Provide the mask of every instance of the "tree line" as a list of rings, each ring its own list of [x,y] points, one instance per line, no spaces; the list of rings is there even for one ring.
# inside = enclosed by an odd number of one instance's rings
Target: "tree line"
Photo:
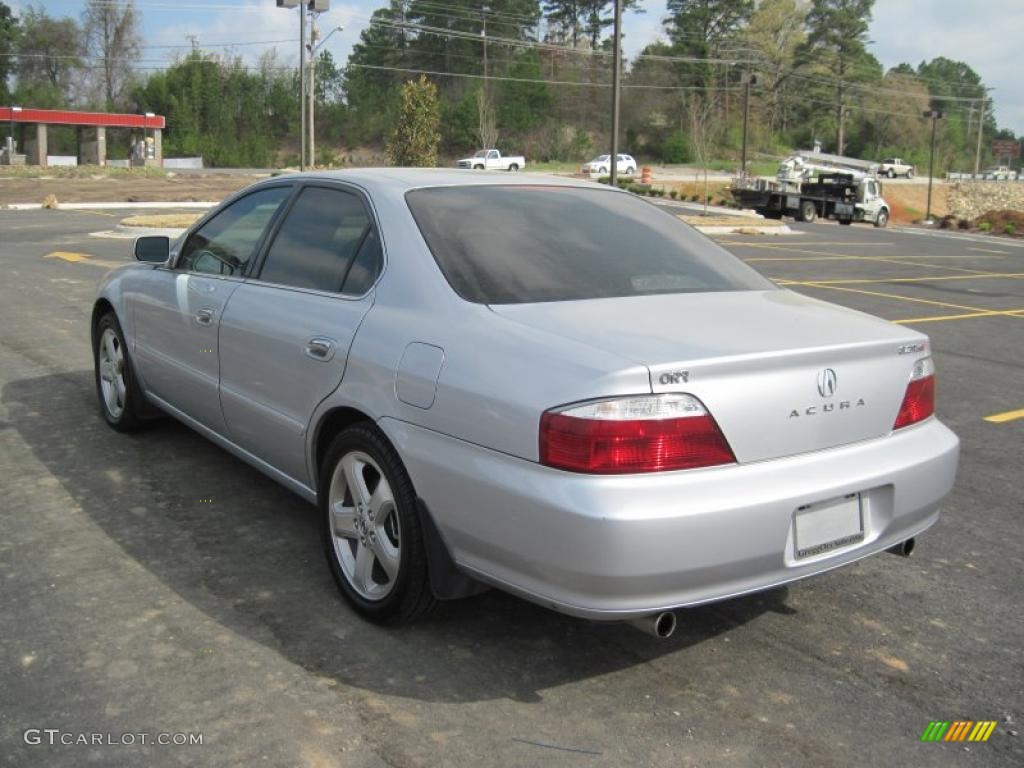
[[[972,169],[979,128],[985,162],[991,138],[1016,138],[996,125],[992,101],[982,79],[967,63],[942,57],[885,69],[870,50],[868,31],[875,0],[668,0],[663,42],[651,43],[624,65],[620,147],[646,162],[722,161],[723,167],[735,167],[741,143],[745,89],[750,91],[749,152],[775,156],[819,141],[827,151],[873,159],[894,155],[921,166],[927,162],[931,124],[920,116],[924,109],[942,109],[937,158],[939,168]],[[424,78],[433,85],[441,159],[493,144],[536,160],[579,161],[607,149],[609,141],[613,3],[609,0],[389,0],[373,14],[343,66],[325,52],[318,57],[316,97],[319,163],[339,162],[361,147],[382,154],[402,107],[404,83]],[[144,67],[139,11],[133,4],[88,0],[81,18],[52,18],[42,6],[29,6],[18,17],[0,1],[0,103],[152,112],[167,115],[164,154],[203,155],[210,164],[263,166],[295,160],[299,126],[298,72],[272,49],[252,63],[233,54],[204,51],[199,40],[168,65]],[[627,0],[624,8],[642,12],[637,0]]]

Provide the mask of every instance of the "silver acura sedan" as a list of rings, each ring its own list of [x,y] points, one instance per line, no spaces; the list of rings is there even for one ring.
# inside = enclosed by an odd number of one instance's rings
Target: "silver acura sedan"
[[[675,625],[671,610],[770,588],[892,549],[908,553],[914,537],[933,524],[958,468],[958,439],[934,415],[935,372],[926,335],[777,287],[666,211],[623,191],[575,180],[442,170],[380,169],[277,177],[249,187],[208,214],[178,239],[139,237],[135,263],[112,271],[100,288],[91,319],[96,383],[103,416],[114,430],[131,431],[161,412],[171,415],[318,506],[327,561],[345,599],[369,619],[394,623],[414,620],[440,600],[466,596],[490,584],[559,611],[591,619],[632,620],[663,636]]]

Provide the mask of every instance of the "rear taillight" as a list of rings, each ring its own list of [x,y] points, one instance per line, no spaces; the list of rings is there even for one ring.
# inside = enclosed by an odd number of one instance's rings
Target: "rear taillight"
[[[642,473],[696,468],[735,463],[735,458],[719,427],[700,401],[686,394],[664,394],[611,399],[568,406],[543,413],[540,424],[540,462],[545,465],[570,471],[601,474]]]
[[[920,422],[934,414],[935,406],[935,368],[932,360],[929,356],[916,362],[893,428],[897,429]]]

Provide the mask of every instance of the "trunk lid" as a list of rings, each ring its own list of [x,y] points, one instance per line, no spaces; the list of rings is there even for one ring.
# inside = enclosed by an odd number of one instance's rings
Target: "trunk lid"
[[[915,361],[928,354],[927,336],[868,315],[783,290],[647,296],[515,305],[493,305],[490,309],[504,318],[558,334],[643,364],[650,370],[652,392],[686,392],[701,399],[721,427],[739,462],[744,463],[814,451],[882,436],[891,432]]]

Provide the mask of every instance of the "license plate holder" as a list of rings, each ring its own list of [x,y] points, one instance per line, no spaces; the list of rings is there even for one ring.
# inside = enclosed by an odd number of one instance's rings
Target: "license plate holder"
[[[794,516],[793,530],[794,552],[796,559],[804,559],[824,554],[863,541],[865,537],[864,514],[861,494],[855,493],[817,503],[806,505],[797,509]]]

